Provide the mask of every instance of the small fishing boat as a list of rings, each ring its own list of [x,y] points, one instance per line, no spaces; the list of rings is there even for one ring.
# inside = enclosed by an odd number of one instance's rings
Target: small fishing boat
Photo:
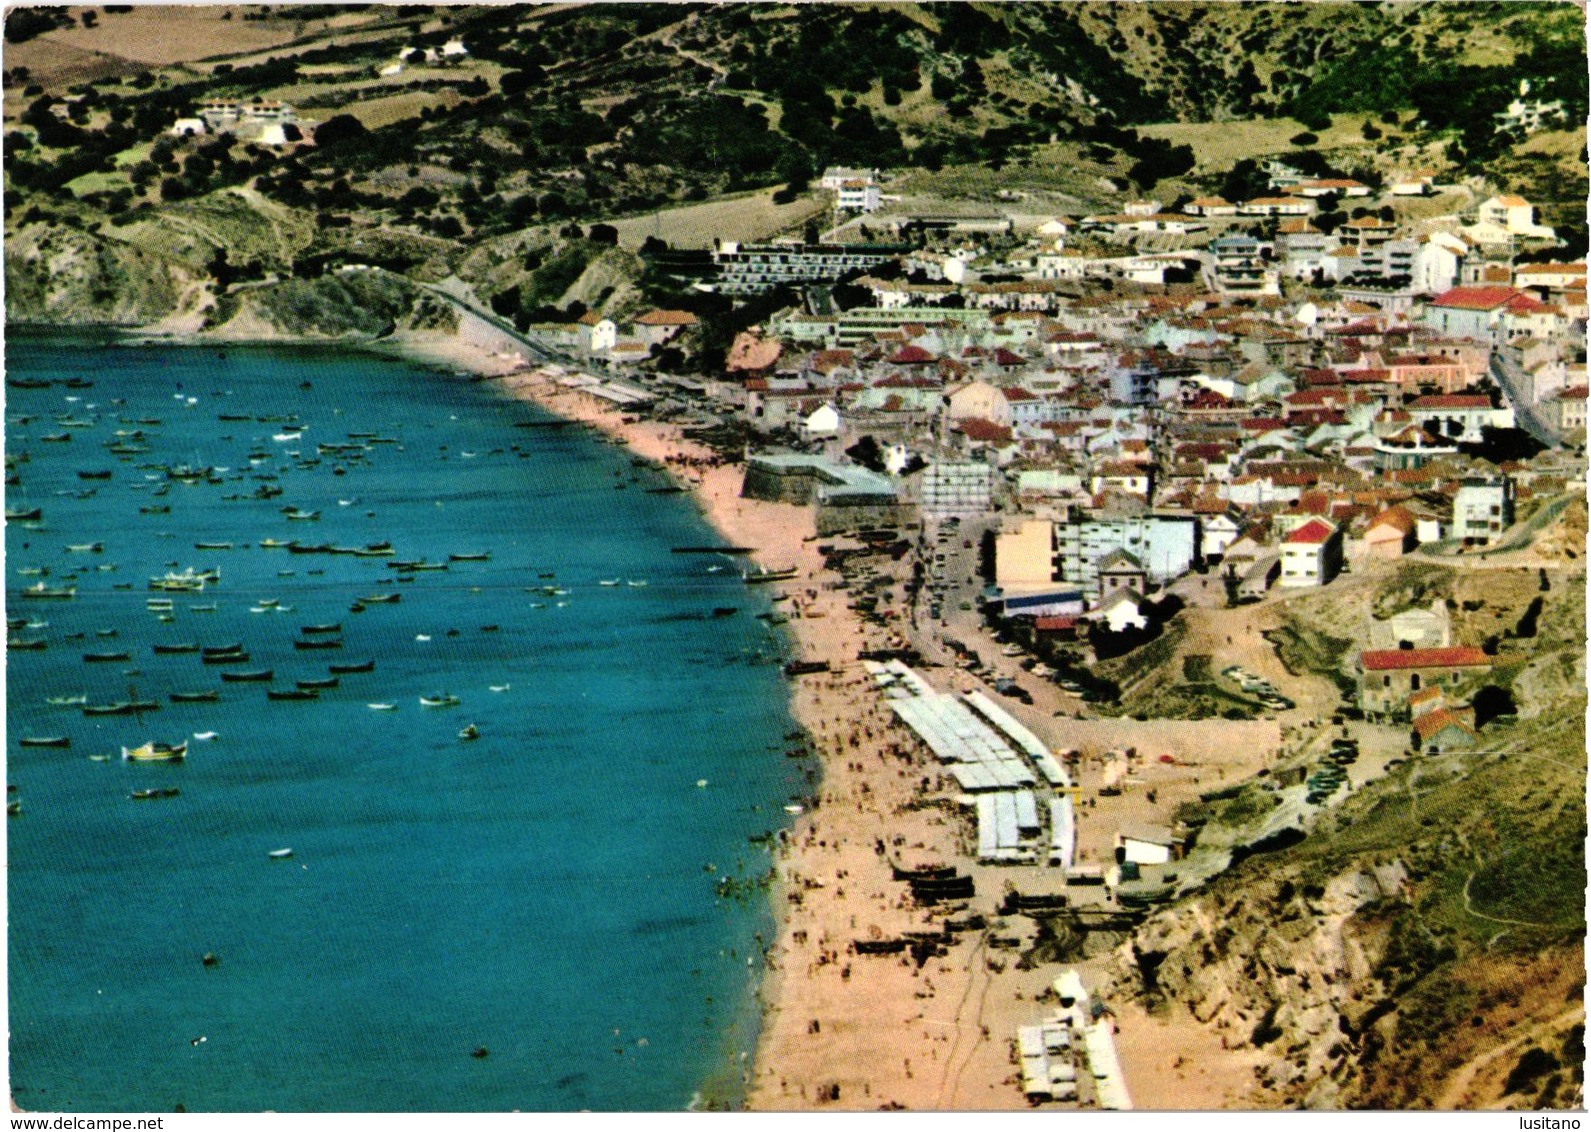
[[[649,580],[641,579],[639,580],[627,580],[626,585],[633,588],[640,588],[648,586]]]
[[[619,579],[600,579],[598,585],[604,587],[618,587],[621,583]]]
[[[281,848],[267,852],[268,858],[278,860],[291,858],[294,851],[290,848]]]
[[[291,541],[272,538],[262,538],[257,545],[261,548],[286,548],[292,545]]]
[[[185,758],[187,751],[187,743],[171,745],[154,742],[147,742],[140,746],[132,749],[121,747],[122,758],[127,761],[180,761]]]
[[[250,654],[240,651],[238,652],[211,654],[207,653],[201,657],[201,662],[206,665],[223,665],[249,662]]]
[[[489,561],[491,556],[490,552],[458,552],[449,554],[450,561],[460,562],[473,561]]]
[[[299,689],[310,690],[321,690],[339,687],[339,677],[331,676],[324,678],[297,679],[296,684]]]
[[[301,521],[316,521],[320,519],[320,513],[318,510],[312,511],[308,511],[296,508],[286,510],[285,516],[288,520]]]
[[[374,659],[353,663],[334,663],[328,665],[328,672],[334,675],[373,672],[375,665]]]
[[[8,637],[6,644],[7,651],[44,651],[48,644],[44,638],[30,638]]]
[[[104,545],[101,541],[83,544],[67,544],[66,551],[74,553],[103,553]]]
[[[267,699],[271,701],[309,701],[318,699],[318,691],[296,688],[294,689],[267,689]]]
[[[199,613],[214,613],[217,609],[217,604],[212,602],[210,603],[196,604],[186,607],[190,612]]]
[[[73,598],[77,592],[75,586],[51,587],[42,581],[23,590],[20,595],[25,599],[34,600],[65,600]]]
[[[300,633],[305,636],[340,633],[341,629],[340,623],[328,623],[324,624],[301,626]]]
[[[119,701],[102,705],[85,705],[81,708],[83,715],[90,717],[130,715],[136,715],[142,712],[159,710],[161,705],[154,701],[141,701],[135,699],[127,701]]]
[[[76,695],[47,697],[45,703],[50,706],[79,706],[86,705],[87,701],[86,693]]]
[[[182,642],[180,643],[157,643],[152,646],[152,650],[155,655],[181,655],[198,653],[200,649],[199,642]]]
[[[125,651],[117,652],[90,652],[82,654],[82,658],[85,663],[94,663],[126,661],[130,659],[130,653]]]
[[[194,543],[194,548],[198,550],[232,550],[234,544],[231,542],[218,542],[200,541]]]
[[[494,693],[500,693],[508,691],[511,685],[506,683],[499,685],[489,685],[489,690]]]
[[[129,793],[129,797],[134,800],[147,800],[168,798],[180,795],[180,789],[175,787],[135,790]]]
[[[218,646],[204,646],[201,651],[206,656],[219,656],[235,654],[240,654],[245,650],[241,642]]]
[[[209,742],[219,738],[219,733],[215,731],[212,730],[195,733],[193,735],[193,740],[200,742]]]
[[[172,599],[162,598],[150,598],[146,600],[146,607],[149,611],[158,612],[171,612],[174,608],[174,604]]]
[[[70,748],[70,738],[63,736],[35,737],[28,736],[21,736],[18,743],[24,747],[59,748]]]
[[[369,710],[380,711],[391,711],[396,710],[396,704],[388,703],[369,703],[366,705]]]
[[[218,688],[199,691],[175,691],[168,694],[170,700],[174,703],[208,703],[219,702],[220,696]]]
[[[32,508],[5,508],[4,517],[7,522],[17,521],[15,522],[36,521],[42,519],[42,508],[36,507]]]
[[[421,706],[431,708],[440,708],[457,706],[462,702],[457,696],[446,693],[437,693],[430,696],[419,696],[419,702]]]
[[[462,741],[469,741],[478,739],[480,735],[478,728],[473,723],[458,731],[458,738]]]
[[[402,595],[398,592],[363,596],[357,600],[367,605],[372,604],[394,604],[400,602]]]
[[[293,645],[296,650],[324,650],[341,649],[343,645],[342,638],[328,638],[294,640]]]
[[[745,584],[759,584],[794,579],[798,571],[794,566],[772,570],[760,569],[742,574],[742,579]]]
[[[222,672],[221,679],[225,682],[268,682],[274,677],[274,670],[268,669]]]

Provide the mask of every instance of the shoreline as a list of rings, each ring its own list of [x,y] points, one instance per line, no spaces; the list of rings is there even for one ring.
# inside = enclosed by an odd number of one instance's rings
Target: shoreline
[[[947,800],[924,801],[919,784],[934,779],[940,768],[901,728],[856,657],[860,649],[888,647],[889,629],[864,623],[819,554],[812,508],[741,498],[744,465],[684,436],[682,428],[561,384],[539,367],[449,334],[406,332],[381,340],[280,336],[244,341],[199,335],[143,334],[152,345],[317,346],[362,350],[430,367],[450,377],[498,386],[503,395],[591,429],[664,469],[727,545],[752,548],[748,560],[765,569],[796,568],[794,579],[770,584],[783,602],[795,658],[828,663],[829,671],[789,678],[787,706],[821,768],[809,809],[798,815],[772,856],[773,879],[767,890],[775,929],[749,1009],[759,1011],[753,1058],[740,1068],[739,1105],[751,1111],[984,1110],[1030,1111],[1010,1052],[1016,1029],[1047,1015],[1053,970],[1021,970],[1019,950],[995,948],[987,932],[964,932],[920,966],[905,956],[853,955],[852,939],[896,937],[906,932],[943,929],[944,912],[915,906],[893,874],[891,866],[951,865],[977,878],[980,893],[999,883],[961,842],[961,816]],[[1225,1080],[1189,1080],[1186,1053],[1209,1054],[1196,1034],[1128,1012],[1121,1039],[1136,1055],[1124,1069],[1139,1108],[1218,1108],[1232,1099]],[[1108,955],[1075,964],[1096,985]],[[1158,1056],[1172,1037],[1180,1053],[1171,1063]],[[139,338],[138,329],[109,328],[123,338]],[[722,1067],[702,1084],[725,1079]]]

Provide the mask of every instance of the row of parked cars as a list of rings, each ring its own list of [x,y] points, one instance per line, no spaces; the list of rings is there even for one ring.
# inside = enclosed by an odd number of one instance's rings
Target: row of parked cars
[[[1222,675],[1237,682],[1244,692],[1254,696],[1267,707],[1279,711],[1290,710],[1296,706],[1295,702],[1279,692],[1271,682],[1260,676],[1248,672],[1239,665],[1233,664],[1222,670]]]
[[[1314,770],[1305,782],[1308,788],[1306,802],[1313,805],[1322,804],[1343,788],[1347,781],[1347,767],[1357,760],[1359,753],[1357,741],[1351,738],[1334,738],[1324,762]]]

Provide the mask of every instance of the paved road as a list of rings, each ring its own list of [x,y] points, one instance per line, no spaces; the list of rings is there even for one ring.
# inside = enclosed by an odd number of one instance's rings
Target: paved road
[[[581,360],[547,345],[518,331],[513,324],[490,311],[481,308],[460,292],[465,285],[450,288],[445,285],[418,283],[419,287],[444,300],[462,312],[478,319],[522,346],[530,357],[542,363],[556,364],[571,370],[589,374],[587,367]]]
[[[1491,353],[1490,372],[1504,392],[1515,413],[1516,424],[1548,447],[1560,446],[1561,440],[1536,407],[1524,395],[1525,375],[1515,359],[1512,351],[1506,348],[1495,348]]]

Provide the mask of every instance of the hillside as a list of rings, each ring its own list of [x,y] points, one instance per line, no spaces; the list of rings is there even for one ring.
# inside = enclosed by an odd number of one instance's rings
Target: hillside
[[[1218,1033],[1229,1049],[1254,1051],[1261,1061],[1249,1100],[1259,1107],[1559,1107],[1576,1105],[1582,1088],[1585,778],[1584,574],[1558,575],[1543,592],[1535,570],[1464,571],[1410,564],[1388,577],[1285,603],[1291,642],[1349,637],[1367,618],[1426,603],[1432,594],[1450,596],[1457,640],[1514,627],[1532,598],[1544,598],[1538,634],[1526,642],[1501,641],[1494,683],[1511,688],[1519,713],[1484,726],[1478,750],[1402,761],[1303,825],[1308,836],[1291,846],[1251,857],[1153,915],[1122,947],[1118,988],[1163,1014],[1191,1016]],[[1189,863],[1247,840],[1279,803],[1273,787],[1254,785],[1181,815],[1203,829]],[[1346,671],[1340,649],[1283,647],[1283,662],[1330,679]]]
[[[1566,102],[1571,120],[1585,112],[1580,12],[1569,4],[1416,4],[1207,4],[575,5],[540,7],[29,8],[8,15],[5,85],[7,239],[23,238],[34,223],[103,234],[112,258],[140,276],[138,300],[108,302],[89,285],[65,303],[40,297],[58,284],[25,276],[34,259],[20,255],[13,318],[59,309],[117,322],[161,293],[178,302],[180,280],[225,248],[233,282],[321,265],[375,240],[391,269],[446,275],[486,240],[636,216],[625,232],[651,234],[664,226],[642,220],[674,206],[783,186],[774,207],[805,203],[807,182],[831,162],[900,169],[952,198],[1002,181],[1092,209],[1112,182],[1163,195],[1217,190],[1236,156],[1286,151],[1304,126],[1320,131],[1327,164],[1346,173],[1413,161],[1487,175],[1543,201],[1543,220],[1580,227],[1585,175],[1574,143],[1491,134],[1492,117],[1525,78]],[[287,100],[305,123],[305,141],[274,147],[217,136],[175,139],[169,128],[209,98]],[[161,262],[130,261],[114,245],[138,244]],[[708,231],[685,225],[677,237],[701,246]],[[466,52],[419,60],[452,40]],[[220,209],[231,221],[211,224],[197,214]],[[810,212],[794,209],[781,223],[796,228]]]

